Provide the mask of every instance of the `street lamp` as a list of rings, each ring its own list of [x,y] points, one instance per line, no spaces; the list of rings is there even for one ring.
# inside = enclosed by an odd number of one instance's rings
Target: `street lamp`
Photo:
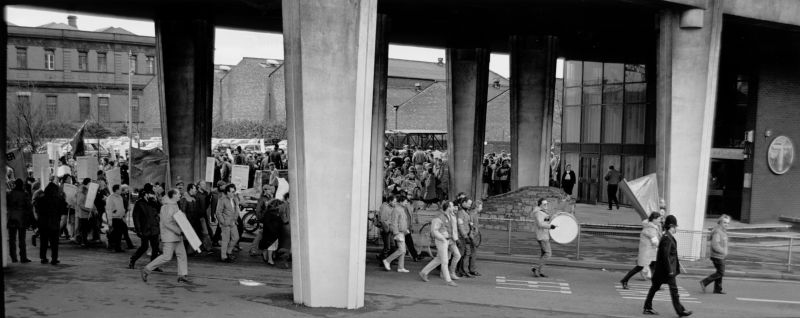
[[[401,105],[395,105],[393,106],[395,113],[395,130],[397,130],[398,126],[398,110],[400,106]]]

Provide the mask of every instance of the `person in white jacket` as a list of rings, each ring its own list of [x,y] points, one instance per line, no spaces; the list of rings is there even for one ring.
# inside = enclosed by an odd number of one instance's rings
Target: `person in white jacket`
[[[188,271],[187,254],[183,242],[182,231],[174,218],[174,213],[182,213],[179,209],[177,203],[180,196],[178,190],[172,188],[163,199],[163,204],[160,211],[160,234],[163,253],[144,267],[141,272],[142,281],[147,282],[147,276],[155,269],[172,260],[173,254],[177,257],[178,269],[178,277],[177,281],[181,283],[192,283],[187,279]]]
[[[642,222],[642,231],[640,234],[639,252],[636,266],[630,270],[620,282],[623,289],[628,289],[628,280],[634,275],[639,272],[644,272],[648,279],[652,274],[657,254],[659,243],[662,233],[661,229],[663,220],[663,215],[659,212],[652,212],[647,219]]]
[[[120,185],[116,184],[112,186],[112,194],[106,198],[106,212],[110,222],[111,230],[109,237],[108,248],[114,250],[114,252],[122,252],[121,244],[121,240],[125,231],[127,231],[127,226],[124,221],[124,217],[126,212],[123,199],[120,193]]]

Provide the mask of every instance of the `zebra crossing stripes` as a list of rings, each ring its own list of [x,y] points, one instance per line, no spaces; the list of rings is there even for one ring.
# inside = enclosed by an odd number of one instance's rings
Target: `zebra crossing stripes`
[[[572,294],[569,284],[565,282],[549,281],[540,281],[536,280],[532,281],[508,279],[504,276],[496,276],[496,282],[497,286],[494,286],[498,289],[519,290],[535,291],[568,294]]]
[[[623,299],[645,300],[651,284],[633,283],[628,284],[629,289],[623,289],[621,284],[615,284],[615,288]],[[681,302],[692,303],[702,303],[696,298],[691,296],[687,290],[680,286],[677,287]],[[655,301],[661,301],[670,302],[671,300],[669,292],[668,285],[664,284],[661,290],[656,293],[653,299]]]

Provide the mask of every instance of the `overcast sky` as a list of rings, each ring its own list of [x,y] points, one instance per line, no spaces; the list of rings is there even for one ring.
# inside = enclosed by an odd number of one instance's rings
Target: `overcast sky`
[[[152,21],[127,19],[86,14],[79,12],[69,12],[37,9],[29,7],[6,6],[6,21],[21,26],[38,26],[52,22],[67,23],[67,16],[71,14],[78,16],[77,25],[80,30],[92,31],[110,26],[120,27],[138,35],[155,36],[154,25]],[[254,32],[217,28],[215,39],[215,64],[238,64],[242,57],[255,57],[262,58],[283,59],[283,43],[281,34]],[[444,49],[439,49],[392,45],[388,53],[391,58],[436,62],[438,58],[445,58]],[[509,72],[509,60],[508,55],[500,54],[492,54],[490,61],[490,70],[508,78]],[[561,73],[560,60],[557,72],[559,78]]]

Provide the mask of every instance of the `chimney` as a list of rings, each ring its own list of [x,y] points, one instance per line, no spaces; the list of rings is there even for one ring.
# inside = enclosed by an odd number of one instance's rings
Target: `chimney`
[[[422,90],[421,88],[421,84],[418,82],[417,82],[413,85],[415,85],[415,88],[417,92],[418,92]]]
[[[443,62],[443,58],[438,58],[437,66],[438,65],[440,66],[444,64]]]
[[[496,88],[500,88],[500,83],[499,79],[497,79],[495,78],[493,82],[493,87]]]
[[[68,19],[68,24],[73,27],[77,29],[77,17],[74,15],[70,15],[66,18]]]

